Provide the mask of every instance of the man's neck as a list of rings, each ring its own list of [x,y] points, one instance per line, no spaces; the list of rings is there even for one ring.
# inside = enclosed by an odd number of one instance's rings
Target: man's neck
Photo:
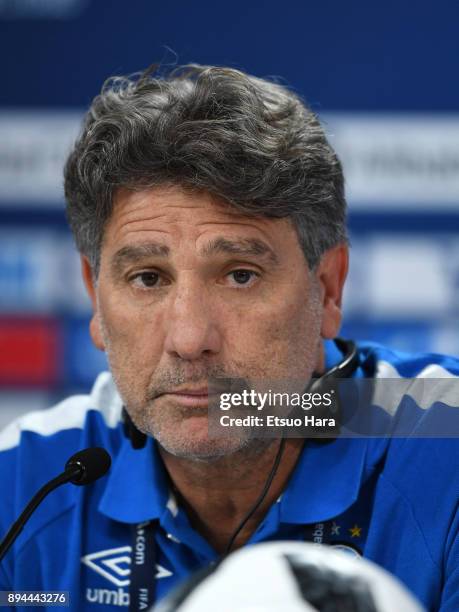
[[[247,449],[209,463],[176,457],[161,448],[160,453],[180,503],[186,510],[192,525],[219,553],[224,552],[230,539],[244,518],[257,502],[275,463],[280,444],[280,440],[272,440],[269,445],[260,450],[254,451]],[[280,462],[264,500],[236,539],[233,548],[238,548],[248,540],[270,508],[284,490],[301,452],[304,440],[300,439],[287,439],[285,443]]]

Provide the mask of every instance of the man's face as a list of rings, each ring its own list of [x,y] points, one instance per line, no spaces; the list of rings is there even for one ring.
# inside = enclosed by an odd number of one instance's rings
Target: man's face
[[[205,192],[189,192],[176,187],[158,187],[141,191],[118,190],[113,211],[104,231],[99,277],[94,286],[87,261],[83,258],[83,272],[95,309],[90,331],[96,346],[106,351],[114,378],[127,409],[138,428],[155,437],[167,451],[178,456],[210,459],[239,450],[248,442],[238,438],[208,439],[206,397],[191,397],[179,393],[206,392],[209,377],[235,377],[247,379],[308,379],[320,362],[321,336],[332,337],[337,331],[340,296],[345,271],[334,271],[335,281],[325,278],[334,266],[329,263],[310,273],[294,229],[289,220],[247,217]]]

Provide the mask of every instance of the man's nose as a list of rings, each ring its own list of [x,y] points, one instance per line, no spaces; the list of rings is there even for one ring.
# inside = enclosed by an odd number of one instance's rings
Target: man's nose
[[[221,337],[209,294],[201,285],[189,286],[176,289],[172,296],[172,300],[169,304],[169,310],[165,315],[167,329],[166,333],[165,350],[183,359],[192,360],[202,358],[203,354],[218,353],[221,347]]]

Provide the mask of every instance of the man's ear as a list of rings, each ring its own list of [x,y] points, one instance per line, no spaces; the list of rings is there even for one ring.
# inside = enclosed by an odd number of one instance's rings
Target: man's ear
[[[102,336],[99,312],[98,303],[96,293],[95,281],[90,263],[87,257],[80,256],[83,281],[92,304],[93,311],[93,315],[91,319],[89,328],[91,337],[94,344],[100,350],[104,351],[105,347]]]
[[[316,277],[320,286],[323,311],[321,330],[322,337],[331,339],[336,337],[339,331],[341,324],[342,314],[341,309],[343,289],[348,270],[349,260],[348,248],[346,244],[341,244],[330,249],[324,253],[316,271]]]

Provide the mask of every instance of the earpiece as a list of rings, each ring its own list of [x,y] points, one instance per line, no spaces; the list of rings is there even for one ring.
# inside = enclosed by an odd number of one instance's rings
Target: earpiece
[[[338,364],[322,374],[314,373],[308,386],[305,391],[309,393],[331,393],[334,398],[333,404],[326,413],[315,415],[325,418],[334,418],[338,425],[335,431],[329,435],[314,436],[310,437],[317,443],[327,443],[331,442],[337,438],[339,434],[343,416],[341,408],[340,399],[337,382],[340,379],[350,378],[359,365],[359,359],[356,344],[352,341],[339,338],[335,338],[335,342],[340,350],[344,355],[343,359]],[[317,433],[325,434],[327,430],[317,426],[314,431]]]
[[[124,434],[131,442],[132,448],[136,450],[141,449],[146,445],[147,439],[147,435],[137,429],[125,407],[123,406],[122,412],[123,428]]]

